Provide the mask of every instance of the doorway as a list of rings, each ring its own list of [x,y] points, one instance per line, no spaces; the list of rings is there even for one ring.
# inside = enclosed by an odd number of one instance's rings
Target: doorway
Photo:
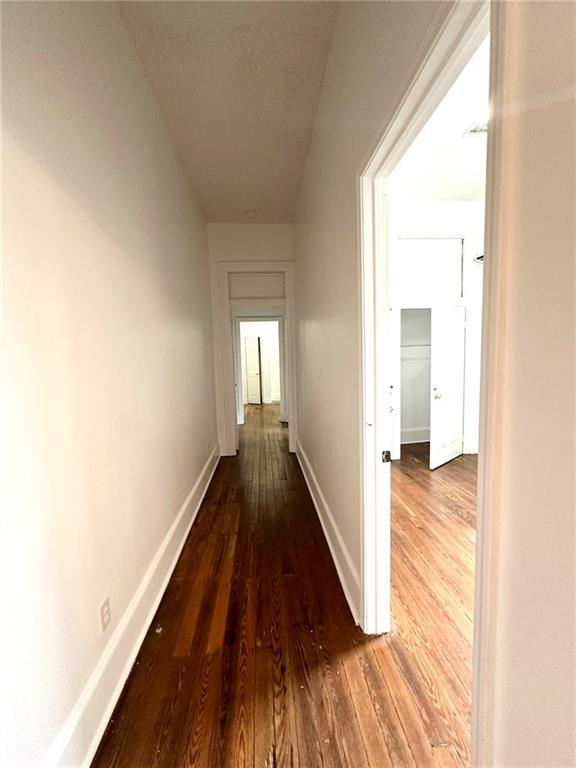
[[[281,362],[281,352],[282,344],[280,319],[267,320],[243,320],[239,319],[236,339],[239,350],[239,368],[238,385],[239,413],[249,405],[276,404],[282,414],[283,388],[283,366]],[[243,419],[239,419],[239,423],[243,423]]]
[[[486,191],[489,73],[488,7],[453,20],[454,28],[439,34],[438,49],[416,78],[409,94],[361,179],[362,220],[363,478],[363,629],[371,635],[392,632],[423,647],[433,666],[448,672],[434,681],[435,695],[460,701],[466,710],[472,702],[476,512],[480,409],[483,290],[491,285],[484,275],[484,215]],[[470,736],[468,723],[462,718],[455,726],[463,742]]]
[[[378,634],[392,630],[391,513],[392,473],[404,450],[424,464],[430,477],[458,455],[478,452],[485,173],[488,100],[488,7],[461,7],[445,30],[438,34],[436,50],[416,77],[406,98],[361,178],[363,406],[362,447],[363,497],[363,630]],[[479,57],[484,64],[482,90],[462,85],[462,78]],[[474,116],[458,115],[467,125],[449,123],[461,104],[469,106],[476,96]],[[480,182],[468,179],[469,162],[482,169]],[[453,189],[458,186],[464,191],[455,195]],[[422,475],[422,484],[432,483]]]
[[[477,445],[466,450],[465,433],[466,387],[478,390],[479,380],[465,382],[466,354],[466,306],[445,304],[429,307],[392,309],[399,317],[398,373],[390,386],[393,441],[392,461],[402,459],[402,449],[407,445],[424,444],[429,469],[433,470],[465,453],[477,453]],[[468,354],[479,354],[479,349],[469,346]]]

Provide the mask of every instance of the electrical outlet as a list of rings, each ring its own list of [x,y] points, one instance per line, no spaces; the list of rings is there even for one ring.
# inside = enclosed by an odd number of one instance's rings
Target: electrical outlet
[[[101,631],[104,632],[108,626],[110,622],[111,618],[111,611],[109,598],[107,597],[101,605],[100,609]]]

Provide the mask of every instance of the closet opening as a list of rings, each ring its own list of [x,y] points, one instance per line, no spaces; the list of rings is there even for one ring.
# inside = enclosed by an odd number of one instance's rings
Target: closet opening
[[[401,338],[400,345],[400,454],[397,458],[415,452],[427,461],[429,460],[430,442],[430,393],[431,387],[430,374],[431,318],[431,309],[401,309],[400,334]]]

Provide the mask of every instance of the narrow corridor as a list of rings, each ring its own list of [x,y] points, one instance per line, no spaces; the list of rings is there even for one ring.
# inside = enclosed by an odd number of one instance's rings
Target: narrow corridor
[[[298,462],[287,450],[287,430],[278,424],[278,406],[248,406],[239,457],[222,459],[163,599],[93,763],[93,768],[139,768],[195,766],[206,768],[347,766],[352,767],[463,765],[468,764],[475,459],[465,456],[431,474],[414,451],[395,467],[393,553],[395,629],[391,636],[368,638],[354,625]]]

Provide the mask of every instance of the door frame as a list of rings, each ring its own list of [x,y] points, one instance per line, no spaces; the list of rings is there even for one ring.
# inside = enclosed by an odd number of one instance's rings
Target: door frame
[[[466,306],[461,303],[447,305],[436,305],[431,307],[430,346],[430,424],[429,447],[429,467],[431,471],[440,467],[464,453],[464,428],[465,392],[466,350]],[[459,442],[458,453],[446,458],[446,454],[442,455],[442,460],[432,466],[433,462],[438,460],[437,449],[438,436],[437,421],[438,412],[433,400],[442,399],[442,394],[434,395],[438,381],[437,376],[438,362],[436,333],[440,316],[450,311],[454,320],[454,310],[458,311],[459,319],[458,323],[450,323],[452,328],[457,326],[458,332],[461,368],[460,373],[456,376],[450,377],[452,382],[457,381],[460,400],[459,415]]]
[[[390,333],[388,286],[388,178],[489,32],[489,5],[484,2],[472,3],[460,0],[447,12],[442,8],[422,46],[420,62],[415,75],[383,136],[358,178],[359,206],[361,341],[361,411],[360,454],[362,529],[361,533],[362,551],[362,627],[367,634],[379,634],[391,631],[390,462],[383,463],[383,451],[390,451],[392,433],[390,416],[389,381],[394,349]]]
[[[213,274],[213,301],[216,401],[216,408],[220,456],[237,455],[237,409],[234,342],[233,335],[234,319],[233,302],[235,306],[244,299],[229,299],[229,273],[282,273],[284,277],[284,306],[286,390],[286,414],[288,422],[289,451],[294,454],[297,443],[297,417],[295,391],[296,391],[294,325],[294,284],[293,263],[285,261],[234,261],[218,263]],[[247,297],[246,301],[251,305],[257,304],[268,305],[280,303],[280,299],[259,297],[252,300]]]

